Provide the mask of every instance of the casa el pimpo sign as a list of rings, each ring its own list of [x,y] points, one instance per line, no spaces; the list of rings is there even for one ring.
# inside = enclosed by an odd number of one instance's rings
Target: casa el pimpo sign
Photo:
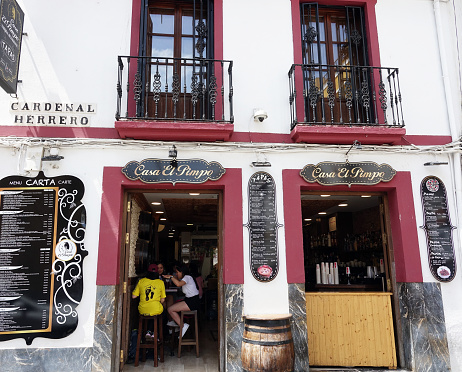
[[[132,161],[126,164],[122,171],[127,178],[134,181],[138,179],[146,183],[157,183],[170,182],[174,184],[179,182],[186,183],[203,183],[209,180],[215,181],[221,178],[224,174],[225,170],[219,162],[210,162],[200,159],[177,160],[176,165],[172,164],[172,159],[145,159],[140,162]]]
[[[0,6],[0,56],[0,85],[6,92],[11,94],[17,92],[17,86],[19,66],[19,61],[23,31],[24,13],[15,0],[2,0]]]
[[[306,181],[312,183],[317,182],[322,185],[360,184],[365,185],[374,185],[380,182],[389,182],[395,176],[396,172],[390,165],[386,164],[379,165],[374,162],[365,162],[351,163],[347,161],[345,162],[321,162],[316,165],[310,164],[306,165],[300,172],[301,177]]]

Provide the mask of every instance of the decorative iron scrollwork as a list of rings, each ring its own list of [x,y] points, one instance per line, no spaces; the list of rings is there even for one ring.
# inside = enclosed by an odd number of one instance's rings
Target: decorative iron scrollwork
[[[133,89],[134,93],[134,99],[137,103],[137,105],[140,101],[141,97],[142,87],[141,76],[139,72],[138,71],[135,75],[134,81],[133,85],[134,85]]]
[[[320,93],[319,89],[316,85],[314,76],[312,75],[310,79],[309,89],[308,94],[310,105],[312,107],[313,113],[313,121],[315,120],[316,116],[316,109],[317,103]]]
[[[331,113],[331,121],[333,124],[334,120],[334,109],[333,111],[335,104],[335,90],[334,83],[329,79],[327,83],[328,103]]]
[[[318,35],[318,34],[315,28],[311,26],[309,27],[308,27],[306,32],[304,36],[304,41],[309,44],[310,44],[317,40],[316,39]]]
[[[212,109],[212,120],[216,119],[215,118],[215,108],[217,93],[217,87],[215,74],[210,77],[209,90],[209,99],[212,106],[211,111]]]
[[[205,48],[206,44],[207,28],[203,20],[200,20],[195,28],[195,29],[197,33],[197,41],[195,47],[201,58],[203,57],[203,52]]]
[[[350,37],[351,41],[356,45],[359,45],[361,43],[362,37],[360,33],[359,33],[356,29],[351,32]]]

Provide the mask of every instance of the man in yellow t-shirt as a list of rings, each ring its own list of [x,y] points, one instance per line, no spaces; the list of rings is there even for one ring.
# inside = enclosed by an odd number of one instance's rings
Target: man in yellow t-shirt
[[[157,271],[157,265],[151,264],[149,267],[146,277],[139,280],[132,294],[133,299],[140,297],[140,301],[138,307],[139,313],[143,315],[157,315],[163,313],[163,304],[165,301],[166,295],[164,282],[160,280]]]

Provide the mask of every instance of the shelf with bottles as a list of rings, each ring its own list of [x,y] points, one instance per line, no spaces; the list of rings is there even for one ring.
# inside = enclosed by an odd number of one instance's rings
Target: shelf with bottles
[[[332,231],[334,232],[329,232],[321,234],[313,235],[312,234],[309,242],[310,248],[311,249],[318,249],[333,248],[337,248],[338,246],[337,231]]]
[[[366,231],[365,233],[359,234],[353,234],[347,233],[343,239],[342,250],[347,252],[356,251],[371,251],[382,250],[382,235],[381,231]]]

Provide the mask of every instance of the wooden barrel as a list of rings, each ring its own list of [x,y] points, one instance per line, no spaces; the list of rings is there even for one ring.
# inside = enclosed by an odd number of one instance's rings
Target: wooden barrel
[[[294,371],[294,347],[290,324],[291,314],[287,315],[246,316],[244,324],[244,331],[241,350],[241,358],[243,371],[254,372],[287,372]]]

